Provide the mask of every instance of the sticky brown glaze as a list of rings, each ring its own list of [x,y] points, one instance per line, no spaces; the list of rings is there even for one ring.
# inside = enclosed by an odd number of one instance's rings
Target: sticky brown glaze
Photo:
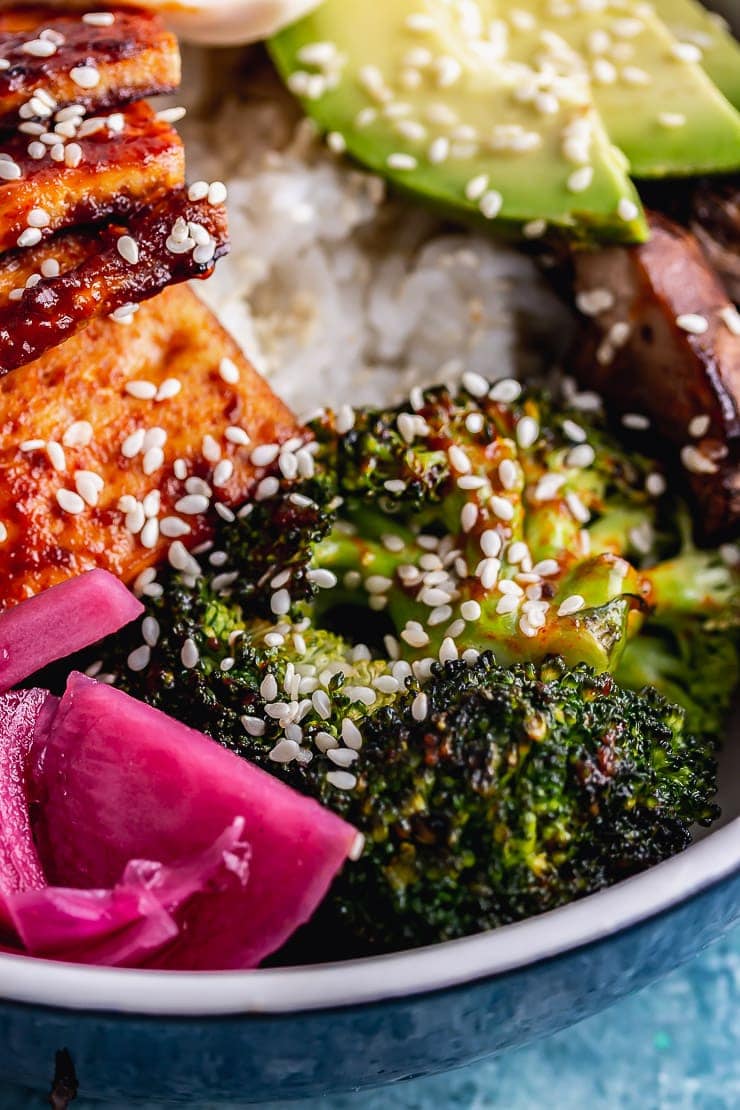
[[[126,306],[139,304],[173,283],[210,276],[216,261],[228,251],[226,209],[221,205],[188,201],[186,189],[170,193],[157,205],[138,214],[125,224],[110,224],[102,228],[65,232],[34,247],[9,253],[0,258],[0,375],[24,365],[65,340],[92,321]],[[212,259],[199,264],[195,250],[177,254],[168,248],[168,239],[178,218],[198,225],[209,233],[215,247]],[[132,263],[121,254],[120,241],[126,236],[138,245],[139,261]],[[44,262],[54,258],[60,269],[59,276],[43,277],[34,285],[25,287],[27,282],[44,272]],[[14,300],[13,289],[23,293]]]
[[[140,502],[154,490],[160,498],[156,519],[178,517],[192,530],[179,538],[188,548],[206,539],[213,525],[214,503],[240,505],[263,472],[250,463],[251,452],[257,444],[283,441],[299,432],[294,417],[274,395],[207,308],[187,286],[169,289],[142,307],[129,326],[103,319],[36,361],[0,381],[0,524],[0,611],[49,586],[94,567],[104,567],[130,583],[145,569],[164,560],[172,538],[131,532],[119,503],[126,494]],[[60,489],[75,491],[79,472],[98,474],[104,483],[97,504],[75,515],[61,509],[55,496]],[[204,479],[214,491],[208,514],[188,515],[177,512],[176,503],[188,492],[184,480],[175,476],[175,463],[180,458],[189,476]],[[152,428],[166,433],[161,465],[147,475],[144,450],[129,458],[120,450],[128,436]],[[159,389],[167,379],[179,382],[179,393],[165,400],[138,399],[126,392],[127,383],[144,380]],[[234,470],[227,480],[216,486],[215,464],[203,456],[203,437],[211,435]],[[72,425],[90,424],[89,444],[69,446]],[[49,442],[62,445],[65,470],[54,470],[47,448]],[[236,446],[224,433],[232,426],[243,428],[252,442]],[[238,372],[238,381],[226,380],[220,370],[222,358],[229,358]]]
[[[0,252],[15,248],[29,221],[40,210],[48,216],[48,223],[39,231],[45,238],[63,228],[106,220],[112,217],[127,218],[144,205],[151,205],[184,183],[184,153],[181,139],[171,125],[159,119],[146,103],[138,103],[110,116],[95,117],[85,122],[100,129],[72,140],[82,152],[77,166],[53,160],[49,144],[43,158],[32,157],[27,151],[34,139],[19,132],[0,142],[0,154],[7,154],[19,168],[22,175],[16,180],[0,181]]]
[[[113,25],[105,27],[93,26],[82,21],[83,12],[59,11],[45,5],[16,5],[0,10],[0,58],[10,64],[0,70],[0,127],[14,127],[22,108],[39,89],[46,90],[59,108],[73,103],[82,104],[89,109],[104,109],[160,93],[173,92],[180,84],[180,58],[176,39],[156,16],[137,10],[110,9],[115,17]],[[49,58],[36,57],[24,51],[23,45],[46,29],[51,29],[64,36],[64,41]],[[98,70],[99,79],[94,88],[83,88],[70,77],[71,70],[92,64]]]
[[[706,537],[734,536],[740,524],[740,340],[723,321],[721,313],[732,308],[727,292],[708,263],[694,235],[662,216],[651,214],[651,241],[638,247],[576,252],[572,257],[574,287],[577,295],[603,288],[614,296],[614,305],[587,320],[576,357],[580,381],[604,394],[618,410],[648,415],[651,423],[650,446],[657,449],[660,438],[670,445],[674,459],[678,449],[694,448],[706,463],[706,473],[697,473],[684,461],[680,469],[694,492],[699,522]],[[709,328],[701,335],[689,334],[677,324],[678,316],[695,313],[706,318]],[[691,436],[688,425],[696,417],[709,417],[708,430],[699,437]],[[609,340],[614,325],[628,324],[627,342],[614,344]]]

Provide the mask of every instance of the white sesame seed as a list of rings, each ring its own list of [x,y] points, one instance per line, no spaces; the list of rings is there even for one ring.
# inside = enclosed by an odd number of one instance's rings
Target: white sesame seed
[[[462,376],[462,383],[465,389],[473,396],[477,398],[484,398],[488,392],[490,387],[488,382],[481,375],[471,371],[466,371]]]
[[[371,575],[363,582],[368,593],[375,594],[379,594],[387,592],[393,584],[392,579],[379,575]]]
[[[338,748],[329,748],[326,753],[329,759],[338,766],[346,768],[352,765],[358,758],[358,752],[351,749],[336,747]]]
[[[357,726],[350,718],[347,717],[342,720],[341,733],[342,739],[347,747],[356,751],[360,750],[363,742],[361,733]]]
[[[188,494],[176,502],[175,507],[176,512],[186,515],[197,515],[206,512],[210,503],[206,496],[199,494]]]
[[[245,446],[249,444],[250,438],[246,431],[242,428],[237,426],[229,426],[225,432],[225,437],[227,441],[238,446]]]
[[[412,171],[416,169],[418,165],[418,160],[412,155],[402,152],[394,152],[387,157],[386,162],[389,169],[397,171]]]
[[[46,442],[42,439],[30,439],[22,442],[19,446],[19,450],[24,453],[31,452],[44,448]]]
[[[99,12],[90,12],[83,14],[82,21],[87,24],[92,26],[103,27],[111,26],[115,21],[115,15],[111,12],[101,11]]]
[[[255,500],[258,501],[266,500],[274,496],[278,493],[280,486],[279,478],[273,476],[269,476],[262,479],[258,484],[255,491]]]
[[[740,313],[734,305],[727,305],[720,309],[718,315],[730,332],[735,336],[740,336]]]
[[[277,616],[285,615],[289,612],[291,605],[291,598],[287,589],[280,589],[273,594],[271,598],[270,605],[271,611]]]
[[[145,451],[142,463],[142,467],[144,474],[148,476],[153,474],[163,466],[165,459],[164,451],[159,447],[154,446]]]
[[[272,702],[277,698],[278,690],[277,682],[273,674],[268,673],[261,682],[260,689],[260,696],[267,702]]]
[[[116,245],[118,253],[126,262],[132,265],[136,265],[139,260],[139,250],[138,245],[134,239],[129,235],[123,235],[118,238]]]
[[[46,451],[50,462],[54,470],[61,472],[66,472],[66,459],[64,451],[61,445],[54,441],[48,441],[46,445]]]
[[[251,453],[250,460],[255,467],[263,467],[268,466],[277,459],[280,449],[277,444],[266,444],[256,447]]]
[[[586,468],[592,465],[596,456],[593,447],[587,443],[582,443],[571,449],[566,458],[566,466],[577,468]]]
[[[429,642],[429,636],[418,622],[409,621],[400,634],[401,638],[410,646],[416,648],[420,648],[426,646]]]
[[[615,303],[615,297],[611,290],[601,287],[579,292],[576,297],[576,306],[582,314],[591,317],[597,316],[613,307]]]
[[[420,722],[426,719],[428,712],[428,696],[423,692],[419,692],[415,697],[412,703],[411,710],[412,716],[415,721]]]
[[[193,639],[188,636],[183,645],[180,654],[182,665],[187,669],[192,669],[196,667],[200,658],[199,651]]]
[[[31,247],[36,245],[41,241],[42,233],[40,229],[28,227],[17,237],[17,247],[22,248]],[[1,177],[2,164],[0,162],[0,175]]]
[[[222,182],[216,181],[209,185],[207,196],[207,201],[209,205],[214,206],[222,205],[227,200],[228,192],[226,185]]]
[[[52,56],[56,53],[57,47],[54,43],[43,39],[34,39],[26,42],[21,45],[21,49],[26,53],[34,57],[45,58]]]
[[[507,615],[515,612],[518,608],[520,603],[520,599],[518,595],[510,594],[506,594],[498,600],[495,612],[499,615]]]
[[[501,566],[499,558],[489,557],[481,561],[476,570],[477,578],[478,576],[484,589],[489,590],[495,586]]]
[[[682,448],[680,453],[681,461],[685,469],[694,474],[714,474],[718,472],[718,468],[716,464],[693,445],[687,445]]]
[[[582,609],[585,604],[584,598],[580,595],[574,594],[566,598],[559,607],[558,612],[558,616],[562,617],[572,615]]]
[[[590,512],[578,495],[574,492],[570,492],[565,495],[565,501],[568,508],[575,520],[580,523],[587,523],[590,519]]]
[[[177,517],[170,516],[163,518],[160,522],[160,532],[165,538],[175,539],[191,533],[191,526]]]
[[[506,555],[507,561],[511,564],[516,565],[521,563],[529,554],[529,550],[526,544],[522,541],[515,541],[509,545]]]
[[[711,422],[710,416],[706,414],[694,416],[690,421],[688,427],[689,434],[695,438],[701,438],[708,432]]]
[[[539,424],[533,417],[527,416],[523,416],[518,422],[516,430],[516,434],[517,442],[522,449],[527,449],[535,443],[539,435]]]
[[[83,151],[81,146],[77,142],[72,142],[67,145],[65,149],[64,156],[65,165],[70,168],[75,168],[79,166],[83,157]]]
[[[90,89],[94,88],[99,84],[100,78],[100,73],[96,67],[88,65],[76,66],[70,71],[69,75],[73,82],[79,87],[85,89]]]
[[[620,219],[625,222],[630,222],[636,220],[639,215],[639,209],[636,203],[627,198],[622,198],[619,202],[617,209],[617,213]]]
[[[479,208],[482,214],[486,219],[491,220],[495,219],[500,213],[504,203],[502,194],[496,190],[491,189],[486,191],[480,199]]]
[[[487,529],[480,535],[480,543],[481,549],[484,555],[490,557],[494,557],[500,554],[502,546],[501,538],[497,532],[491,529]]]
[[[522,228],[522,232],[524,237],[529,240],[533,240],[541,238],[546,234],[547,228],[547,221],[541,218],[537,218],[524,224]]]
[[[666,478],[661,474],[657,472],[653,472],[646,477],[645,487],[648,493],[652,496],[658,497],[665,493],[667,486]]]
[[[450,464],[456,472],[463,474],[469,473],[472,468],[470,460],[464,451],[458,446],[453,444],[448,450],[448,456]]]
[[[488,188],[489,182],[489,175],[484,173],[476,175],[468,181],[465,187],[465,195],[468,200],[473,201],[477,201],[481,199]]]
[[[147,644],[143,644],[128,655],[127,661],[127,665],[129,669],[135,672],[143,671],[149,664],[151,657],[151,649]]]
[[[66,489],[59,489],[56,494],[56,500],[60,508],[65,512],[72,515],[79,515],[85,510],[85,504],[82,498],[76,492]]]
[[[153,549],[159,540],[160,530],[158,518],[154,517],[147,520],[142,529],[140,535],[140,541],[143,546],[148,549]]]
[[[510,521],[513,519],[515,510],[511,502],[499,496],[493,496],[490,501],[491,509],[496,517],[504,521]]]
[[[683,113],[665,112],[658,113],[658,121],[661,126],[668,129],[675,129],[684,126],[686,122],[686,117]]]
[[[74,477],[76,489],[78,493],[89,506],[94,507],[98,504],[100,494],[103,487],[103,479],[97,474],[91,471],[79,470],[75,472]]]
[[[479,511],[478,506],[473,502],[466,502],[461,511],[460,519],[463,532],[468,533],[473,529],[478,519]]]
[[[571,173],[567,180],[567,187],[570,192],[579,193],[586,191],[592,185],[594,171],[592,166],[587,165],[580,167]]]
[[[0,159],[0,181],[17,181],[22,174],[20,166],[9,159]]]
[[[460,612],[464,620],[470,622],[477,621],[480,617],[482,612],[480,604],[474,600],[466,600],[461,606]]]
[[[215,468],[213,474],[213,484],[217,487],[224,487],[230,480],[234,471],[234,463],[227,459],[222,459]]]
[[[700,314],[692,313],[685,313],[676,317],[676,325],[683,331],[693,335],[703,335],[708,331],[709,324],[706,318]]]
[[[40,160],[45,157],[46,151],[44,144],[36,140],[34,140],[28,144],[27,152],[30,157],[35,160]],[[4,177],[4,172],[3,172],[5,164],[0,165],[0,178]],[[17,177],[20,177],[20,169],[17,175]]]
[[[568,439],[577,444],[583,443],[587,440],[587,435],[585,431],[580,425],[569,419],[564,419],[562,426],[563,432]]]
[[[676,42],[671,45],[670,51],[673,57],[678,61],[692,63],[700,63],[703,57],[701,49],[693,43],[689,42]]]
[[[27,216],[27,223],[29,227],[36,228],[43,228],[48,227],[51,221],[49,213],[43,208],[38,207],[30,210]]]
[[[64,433],[62,439],[63,446],[71,448],[78,447],[84,447],[90,444],[93,437],[93,429],[91,424],[87,421],[75,421]]]
[[[557,560],[550,558],[541,561],[534,565],[532,572],[542,577],[550,577],[559,573],[560,567]]]
[[[498,468],[498,475],[502,486],[505,490],[510,491],[516,487],[519,475],[519,471],[515,462],[511,459],[507,459],[502,460]]]
[[[650,429],[650,422],[649,418],[642,414],[634,413],[626,413],[622,415],[621,422],[624,427],[632,430],[643,431]]]
[[[326,778],[329,783],[337,789],[348,790],[353,790],[357,783],[357,776],[345,771],[333,771],[327,773]]]

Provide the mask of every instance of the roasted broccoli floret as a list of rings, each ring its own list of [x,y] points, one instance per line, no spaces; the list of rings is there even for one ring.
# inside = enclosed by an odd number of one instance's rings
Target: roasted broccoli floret
[[[665,489],[665,480],[649,459],[624,452],[598,413],[581,414],[508,380],[490,388],[475,378],[455,397],[446,389],[429,390],[398,409],[354,412],[350,430],[347,413],[325,415],[314,427],[320,449],[316,463],[337,476],[337,494],[342,500],[336,525],[316,549],[313,564],[334,571],[341,584],[322,605],[361,603],[387,615],[397,655],[415,662],[455,658],[467,649],[492,650],[501,664],[560,655],[570,664],[586,662],[599,671],[613,671],[647,619],[687,639],[715,632],[718,650],[728,652],[740,629],[740,577],[715,554],[696,550],[691,544],[684,509]],[[735,679],[730,669],[722,696],[726,703]],[[698,680],[690,670],[684,677],[688,688]]]
[[[366,835],[365,854],[336,882],[311,931],[312,944],[325,928],[344,952],[377,951],[465,935],[552,908],[630,875],[685,848],[694,822],[708,823],[717,815],[711,799],[716,787],[711,745],[693,740],[684,732],[683,713],[654,692],[632,693],[582,664],[570,669],[560,660],[499,667],[489,652],[474,660],[435,664],[428,679],[415,679],[407,662],[375,659],[329,632],[308,628],[277,641],[271,623],[244,623],[237,604],[216,597],[202,581],[191,590],[176,584],[149,605],[162,633],[146,672],[127,669],[124,655],[137,641],[120,641],[107,658],[119,667],[117,679],[126,689],[190,723],[350,820]],[[184,665],[179,647],[182,643],[194,645]]]
[[[282,456],[257,498],[231,519],[217,521],[213,542],[188,555],[181,549],[146,591],[147,617],[100,647],[91,671],[179,717],[347,817],[366,834],[366,852],[332,889],[312,936],[328,929],[336,953],[341,934],[347,951],[372,951],[458,936],[545,910],[606,885],[683,849],[693,824],[715,817],[713,751],[734,681],[738,616],[737,574],[717,555],[692,548],[680,509],[644,459],[627,457],[597,416],[568,412],[540,394],[518,395],[515,383],[501,383],[483,397],[476,380],[458,396],[434,390],[393,411],[328,414],[313,426],[315,440],[302,450],[300,470]]]

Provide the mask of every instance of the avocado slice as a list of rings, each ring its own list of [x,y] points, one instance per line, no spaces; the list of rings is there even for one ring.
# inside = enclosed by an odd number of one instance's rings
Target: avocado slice
[[[740,115],[713,83],[700,64],[702,55],[694,43],[677,40],[649,6],[641,3],[623,4],[613,0],[598,11],[581,11],[569,18],[553,16],[552,0],[527,0],[537,23],[534,30],[512,31],[509,53],[527,57],[546,28],[545,58],[565,73],[584,68],[591,77],[594,101],[610,137],[628,158],[633,177],[648,178],[727,172],[740,168]],[[675,0],[664,0],[664,7],[680,7]],[[740,81],[740,49],[738,53],[737,77]],[[562,41],[575,52],[570,58]]]
[[[524,58],[507,54],[508,25],[496,17],[510,7],[493,0],[454,5],[442,0],[381,0],[357,2],[326,0],[316,11],[272,39],[269,47],[280,72],[333,144],[405,190],[459,215],[533,237],[551,226],[586,241],[644,242],[648,234],[645,217],[622,155],[614,148],[593,103],[586,73],[559,75],[540,70],[535,56],[540,44],[523,37]],[[528,25],[532,17],[520,12],[520,22]]]
[[[702,51],[701,64],[716,86],[736,109],[740,110],[740,47],[723,17],[706,9],[698,0],[652,0],[655,11],[677,40],[694,44]]]

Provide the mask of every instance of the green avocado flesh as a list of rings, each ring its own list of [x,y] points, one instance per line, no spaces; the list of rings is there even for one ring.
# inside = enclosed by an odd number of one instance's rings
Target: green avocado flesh
[[[326,0],[315,12],[272,39],[271,52],[285,80],[332,143],[400,187],[447,210],[534,238],[550,227],[586,241],[637,242],[647,239],[647,225],[630,175],[649,177],[715,172],[740,168],[740,116],[713,84],[698,62],[675,56],[676,41],[649,6],[628,0],[607,0],[602,12],[581,11],[594,5],[563,0],[525,0],[517,7],[499,0],[381,0],[350,4],[343,0]]]
[[[632,15],[627,8],[610,13],[581,13],[573,19],[550,20],[550,30],[559,32],[576,53],[573,64],[585,59],[591,79],[594,100],[610,138],[628,158],[631,173],[638,179],[731,171],[740,167],[740,115],[716,87],[700,64],[701,54],[693,43],[677,40],[655,14],[638,3],[632,7],[641,14]]]
[[[655,11],[678,41],[695,45],[701,50],[703,68],[717,87],[734,107],[740,110],[740,46],[731,33],[722,17],[709,11],[697,0],[652,0]]]
[[[526,100],[519,91],[527,70],[518,62],[493,64],[488,54],[479,54],[461,30],[453,8],[439,0],[384,0],[379,3],[348,4],[345,0],[327,0],[316,12],[273,39],[271,48],[278,67],[322,130],[341,134],[349,154],[401,187],[465,216],[521,227],[536,221],[532,234],[546,223],[585,239],[642,242],[648,233],[636,192],[591,103],[587,85],[579,79],[561,90],[557,112],[549,112],[547,102]],[[583,146],[582,135],[588,135],[588,167],[567,158],[563,151],[569,135]],[[410,31],[407,20],[425,14],[434,26],[430,34]],[[323,49],[335,59],[325,64],[312,64]],[[320,76],[313,90],[309,74]]]

